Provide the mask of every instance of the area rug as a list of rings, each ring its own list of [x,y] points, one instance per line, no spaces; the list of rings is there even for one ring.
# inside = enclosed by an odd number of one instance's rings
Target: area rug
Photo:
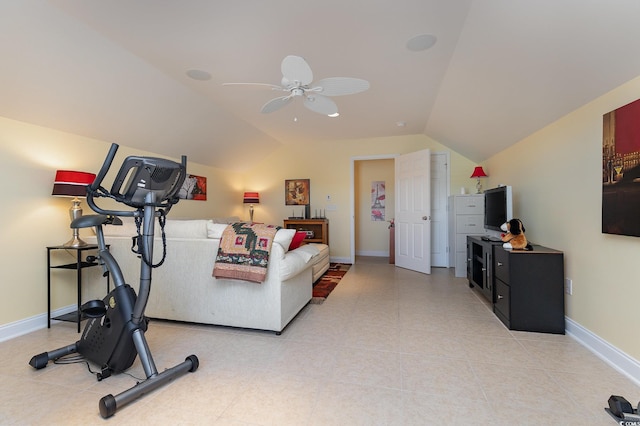
[[[351,264],[335,263],[331,263],[329,268],[313,286],[313,295],[311,303],[320,304],[326,299],[350,268]]]

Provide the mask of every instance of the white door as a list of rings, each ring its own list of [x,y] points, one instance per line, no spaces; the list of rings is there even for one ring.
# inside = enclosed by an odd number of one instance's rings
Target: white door
[[[430,169],[431,163],[430,150],[424,150],[399,156],[395,160],[396,208],[395,230],[396,242],[395,247],[396,251],[395,260],[397,266],[429,274],[431,270],[431,252],[430,185]]]
[[[448,267],[448,217],[447,206],[449,182],[448,177],[448,153],[444,152],[434,152],[431,156],[431,267]]]

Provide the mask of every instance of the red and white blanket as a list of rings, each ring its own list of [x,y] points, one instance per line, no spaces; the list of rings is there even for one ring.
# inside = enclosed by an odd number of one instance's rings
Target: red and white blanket
[[[212,275],[216,278],[227,278],[245,280],[260,283],[265,280],[267,271],[269,257],[274,237],[280,227],[274,225],[256,224],[239,222],[230,225],[223,231]]]

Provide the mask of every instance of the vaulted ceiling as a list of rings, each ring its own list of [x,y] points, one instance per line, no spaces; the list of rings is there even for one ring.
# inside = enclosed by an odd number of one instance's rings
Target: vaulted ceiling
[[[640,2],[634,0],[239,0],[22,0],[0,2],[0,116],[178,157],[184,153],[194,161],[216,167],[237,169],[284,145],[423,133],[478,163],[595,98],[640,75]],[[260,113],[263,103],[283,94],[255,86],[222,86],[229,81],[280,84],[282,59],[289,54],[304,57],[313,70],[314,80],[330,77],[355,77],[370,81],[370,89],[362,93],[334,98],[341,115],[332,119],[304,108],[300,98],[272,114]],[[436,36],[433,47],[417,51],[407,48],[407,41],[420,34]],[[197,70],[199,80],[187,76],[188,70]]]

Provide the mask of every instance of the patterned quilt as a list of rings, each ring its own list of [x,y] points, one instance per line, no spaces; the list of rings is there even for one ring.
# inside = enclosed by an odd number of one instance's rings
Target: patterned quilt
[[[223,232],[212,275],[216,278],[229,278],[250,281],[260,283],[265,280],[267,271],[269,257],[274,237],[280,227],[274,225],[256,224],[240,222],[229,225]]]

